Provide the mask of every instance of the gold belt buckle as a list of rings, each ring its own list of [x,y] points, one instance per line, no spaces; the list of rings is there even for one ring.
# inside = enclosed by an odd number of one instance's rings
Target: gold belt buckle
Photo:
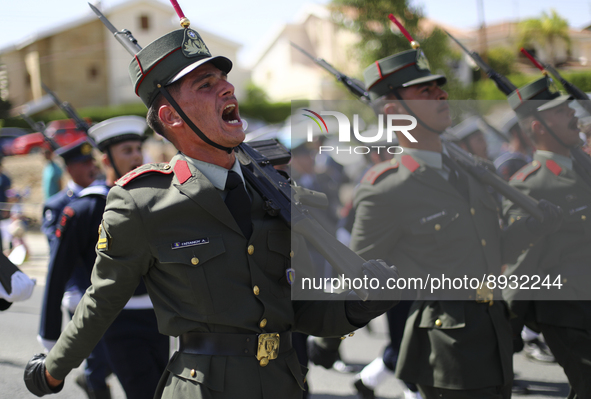
[[[493,300],[494,296],[493,289],[489,288],[488,283],[489,282],[484,282],[480,287],[476,289],[476,299],[475,299],[477,303],[489,303],[489,307],[493,305]]]
[[[266,366],[269,362],[269,360],[277,359],[279,350],[280,340],[280,335],[277,333],[267,333],[263,334],[259,334],[258,339],[257,353],[256,357],[262,367]]]

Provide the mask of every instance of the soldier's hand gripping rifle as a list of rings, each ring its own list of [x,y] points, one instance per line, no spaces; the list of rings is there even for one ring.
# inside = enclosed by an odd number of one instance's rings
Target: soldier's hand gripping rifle
[[[317,221],[310,216],[305,206],[322,207],[326,202],[326,195],[292,185],[289,177],[281,173],[273,165],[287,163],[290,158],[289,152],[280,144],[272,139],[259,142],[241,143],[235,150],[237,158],[246,168],[245,177],[265,201],[265,207],[268,213],[274,216],[279,216],[291,227],[292,231],[300,234],[308,240],[321,255],[336,269],[349,278],[363,278],[362,265],[367,262],[323,229]],[[92,9],[120,43],[122,43],[133,57],[142,48],[128,31],[118,31],[97,8],[89,4]],[[181,20],[181,26],[187,28],[190,22],[186,19],[175,0],[171,1]],[[354,289],[361,299],[366,300],[369,295],[366,288]],[[278,163],[272,160],[279,159]]]
[[[536,59],[523,48],[521,48],[521,52],[538,68],[542,71],[543,74],[547,75],[548,71],[557,79],[559,80],[567,92],[577,100],[581,100],[578,102],[585,110],[591,114],[591,102],[587,94],[571,83],[567,81],[560,75],[556,69],[551,66]],[[571,154],[576,163],[581,167],[581,171],[585,174],[581,176],[591,185],[591,157],[580,148],[580,145],[575,147],[569,148]]]
[[[484,184],[489,185],[499,193],[525,209],[528,213],[539,221],[543,221],[543,213],[537,205],[538,201],[516,189],[508,184],[499,176],[496,173],[489,170],[489,162],[482,160],[465,151],[456,144],[450,141],[442,139],[442,142],[452,159],[459,164],[469,173]],[[353,83],[347,86],[351,93],[363,102],[369,105],[369,96],[364,88],[342,73],[337,71],[338,75],[342,77],[339,81],[347,81]],[[401,31],[410,42],[413,48],[419,48],[418,42],[414,41],[406,29],[390,13],[389,18],[399,27]],[[324,60],[315,58],[292,43],[292,45],[310,58],[317,64],[335,75],[330,69],[326,68]],[[319,60],[324,61],[324,63],[317,61]],[[336,71],[331,65],[330,68]]]

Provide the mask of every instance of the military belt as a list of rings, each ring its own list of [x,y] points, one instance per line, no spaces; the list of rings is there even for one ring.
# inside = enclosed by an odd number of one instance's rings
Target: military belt
[[[187,332],[180,336],[179,352],[185,353],[205,355],[232,356],[259,356],[261,353],[261,345],[264,346],[265,342],[271,342],[268,347],[275,345],[275,353],[285,353],[292,348],[292,337],[291,332],[259,334],[206,333],[196,332]]]

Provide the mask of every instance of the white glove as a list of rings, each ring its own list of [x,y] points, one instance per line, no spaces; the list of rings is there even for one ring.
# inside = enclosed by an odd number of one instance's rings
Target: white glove
[[[37,337],[37,341],[45,348],[48,353],[55,345],[57,341],[55,340],[49,340],[42,338],[39,334]]]
[[[23,273],[19,271],[12,274],[11,279],[11,285],[12,291],[10,295],[9,295],[0,283],[0,298],[4,299],[9,302],[23,301],[27,299],[32,295],[33,289],[36,283],[36,279],[31,279]]]

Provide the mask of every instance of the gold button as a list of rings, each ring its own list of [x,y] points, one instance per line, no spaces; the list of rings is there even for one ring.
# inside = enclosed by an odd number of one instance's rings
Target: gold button
[[[565,277],[562,281],[563,283],[567,283],[567,279]]]
[[[343,340],[347,337],[341,336],[340,339]]]
[[[294,251],[290,251],[289,257],[290,256],[292,258],[293,258],[295,254],[294,255]]]
[[[521,218],[521,216],[517,216],[517,218],[515,219],[520,220]]]
[[[190,372],[191,377],[195,377],[196,373],[196,372],[193,368]]]
[[[535,245],[532,243],[530,243],[529,246],[532,247]]]
[[[440,224],[435,224],[434,229],[437,231],[439,231],[441,228]]]
[[[470,212],[472,216],[473,215],[474,217],[475,213],[475,209],[474,208],[470,208]]]
[[[260,292],[260,291],[259,287],[255,285],[253,288],[254,295],[257,295],[258,296]]]
[[[441,327],[442,325],[442,321],[439,319],[438,318],[435,322],[435,324],[437,327]]]
[[[265,367],[269,362],[268,358],[265,357],[260,360],[260,365],[261,367]]]
[[[199,263],[199,259],[197,257],[193,257],[191,260],[191,262],[193,265],[197,265]]]
[[[354,332],[351,333],[347,336],[352,337],[354,336]]]
[[[526,252],[525,248],[523,251],[522,249],[522,254]]]
[[[266,319],[262,319],[259,324],[260,327],[263,328],[267,325],[267,321]]]
[[[163,169],[166,170],[170,169],[172,167],[168,164],[167,164],[165,165],[164,165]]]
[[[584,222],[586,220],[586,216],[584,215],[582,215],[581,218]]]
[[[486,240],[484,239],[481,240],[481,245],[484,246],[486,246]]]
[[[249,255],[252,255],[254,252],[254,247],[253,245],[249,245],[247,249]]]

